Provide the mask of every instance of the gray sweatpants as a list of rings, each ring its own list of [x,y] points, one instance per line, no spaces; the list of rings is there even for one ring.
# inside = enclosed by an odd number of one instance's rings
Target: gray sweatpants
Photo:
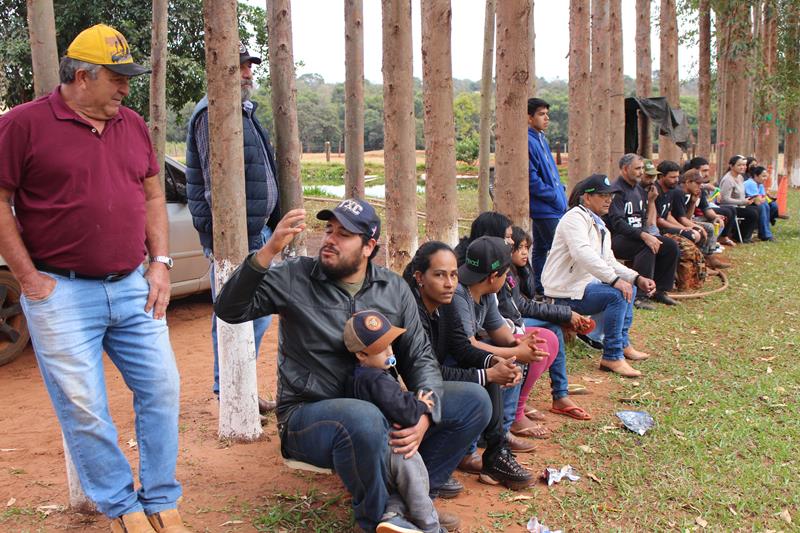
[[[695,223],[703,227],[706,231],[708,237],[701,247],[701,252],[705,255],[710,254],[716,247],[717,241],[717,237],[714,231],[714,225],[706,220],[697,217],[692,219]]]
[[[393,516],[399,516],[411,522],[425,533],[439,533],[439,518],[429,494],[429,481],[427,468],[420,454],[416,452],[411,458],[406,459],[401,455],[390,452],[388,484],[389,497],[383,519],[387,520]]]

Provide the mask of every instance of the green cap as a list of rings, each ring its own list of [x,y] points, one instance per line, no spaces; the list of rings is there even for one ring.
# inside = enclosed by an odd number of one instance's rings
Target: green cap
[[[645,158],[644,163],[644,173],[648,175],[658,175],[658,172],[655,166],[651,160]]]

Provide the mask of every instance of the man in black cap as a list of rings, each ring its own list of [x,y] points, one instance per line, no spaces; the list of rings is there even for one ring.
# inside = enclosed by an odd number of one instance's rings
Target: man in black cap
[[[239,42],[245,174],[246,213],[249,251],[256,251],[268,240],[280,217],[276,164],[268,133],[255,116],[256,104],[250,101],[253,85],[252,65],[261,63],[261,58],[251,55],[244,44]],[[186,173],[188,206],[206,256],[212,258],[213,241],[211,181],[208,123],[208,99],[207,94],[196,106],[189,121],[186,148]],[[216,320],[212,313],[212,341],[214,357],[214,375],[213,392],[219,395],[219,375]],[[253,322],[256,351],[257,355],[262,338],[271,322],[271,316],[265,316]],[[262,415],[275,408],[275,402],[259,398],[259,409]],[[212,296],[216,294],[212,259]]]
[[[602,217],[608,213],[615,193],[619,194],[605,175],[595,174],[577,184],[572,197],[580,200],[560,220],[542,277],[546,296],[553,298],[557,304],[568,305],[576,312],[586,315],[603,313],[603,354],[599,369],[616,373],[626,377],[639,377],[641,372],[633,368],[626,360],[644,360],[650,356],[637,350],[631,345],[628,334],[633,318],[633,302],[638,290],[650,296],[656,289],[656,282],[617,262],[612,251],[611,235]]]
[[[492,411],[486,394],[478,383],[443,382],[439,367],[419,318],[416,302],[405,281],[389,270],[371,262],[378,249],[381,222],[372,206],[363,200],[348,199],[316,215],[327,223],[318,257],[294,257],[272,266],[272,260],[305,226],[305,210],[292,210],[283,217],[268,242],[244,261],[221,290],[214,307],[218,316],[227,322],[240,323],[275,313],[280,314],[277,415],[282,455],[325,468],[333,468],[351,494],[356,522],[367,531],[373,531],[384,513],[388,495],[385,483],[388,464],[387,445],[397,454],[410,456],[418,450],[427,467],[432,491],[437,492],[447,481],[472,440],[476,438],[488,423]],[[432,391],[433,408],[412,427],[391,427],[378,408],[368,402],[345,397],[346,384],[356,364],[343,341],[342,330],[353,314],[366,309],[376,310],[406,332],[393,342],[396,366],[409,391]],[[448,530],[456,529],[457,517],[439,512],[440,524]]]

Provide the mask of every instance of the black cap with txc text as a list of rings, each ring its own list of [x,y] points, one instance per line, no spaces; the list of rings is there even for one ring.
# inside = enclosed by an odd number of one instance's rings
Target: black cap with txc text
[[[333,210],[325,209],[317,213],[317,219],[322,220],[328,220],[335,218],[349,231],[353,233],[365,235],[376,240],[380,237],[380,219],[371,204],[363,200],[352,198],[341,201]]]
[[[468,286],[478,283],[494,272],[502,271],[511,264],[511,247],[502,239],[498,237],[483,236],[474,240],[467,249],[465,263],[458,268],[459,281]]]

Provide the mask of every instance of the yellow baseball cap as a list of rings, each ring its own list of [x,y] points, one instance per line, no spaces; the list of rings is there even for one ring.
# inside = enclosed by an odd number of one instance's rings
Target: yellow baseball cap
[[[105,67],[112,71],[125,76],[135,76],[151,72],[150,70],[138,64],[134,64],[127,41],[122,34],[110,26],[103,24],[98,24],[81,32],[72,42],[67,50],[66,57]]]

